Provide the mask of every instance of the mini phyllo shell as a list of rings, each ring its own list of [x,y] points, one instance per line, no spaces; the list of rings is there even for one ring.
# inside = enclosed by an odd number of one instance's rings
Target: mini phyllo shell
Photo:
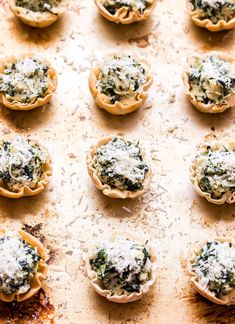
[[[25,54],[18,57],[8,57],[0,62],[0,102],[6,107],[13,110],[30,110],[42,106],[50,101],[54,92],[55,92],[57,85],[57,78],[56,71],[51,67],[50,63],[43,59],[31,54]]]
[[[103,194],[112,198],[119,198],[123,199],[130,198],[135,198],[143,194],[148,189],[152,174],[151,172],[150,163],[145,151],[141,148],[138,143],[131,142],[120,137],[110,136],[99,140],[97,144],[91,147],[87,154],[87,168],[90,176],[99,190],[102,190]]]
[[[188,272],[191,277],[191,281],[196,290],[202,295],[214,303],[222,305],[235,305],[235,242],[234,238],[222,237],[224,238],[217,238],[211,241],[206,242],[196,249],[194,251],[192,256],[188,262]]]
[[[190,169],[191,180],[197,193],[201,196],[205,198],[210,202],[216,204],[222,204],[226,202],[230,204],[235,203],[235,141],[226,141],[205,143],[198,147],[198,150],[196,155],[192,162]]]
[[[148,63],[141,59],[127,55],[109,55],[104,60],[91,70],[89,80],[89,89],[98,107],[99,107],[114,115],[124,115],[133,112],[142,106],[148,96],[147,91],[151,86],[153,79],[149,72],[149,67]]]
[[[42,28],[47,27],[52,24],[63,14],[65,10],[64,1],[56,0],[8,0],[11,9],[14,14],[23,22],[27,25],[38,28]]]
[[[0,286],[0,300],[6,302],[10,302],[14,301],[21,302],[32,297],[33,295],[37,293],[42,286],[42,281],[46,279],[47,271],[47,266],[46,262],[48,258],[45,248],[39,240],[26,232],[22,230],[17,231],[5,232],[5,230],[0,230]]]
[[[129,24],[140,21],[145,20],[150,16],[156,5],[157,0],[131,0],[133,1],[125,0],[94,0],[96,4],[101,15],[110,21],[117,23],[125,24]]]
[[[48,177],[52,175],[51,159],[47,150],[40,144],[35,141],[25,137],[18,136],[16,137],[5,137],[0,140],[0,196],[11,198],[19,198],[25,196],[33,196],[42,192],[48,184]]]
[[[98,294],[110,301],[118,303],[126,303],[136,301],[149,291],[150,287],[154,284],[156,277],[156,257],[153,250],[146,241],[140,239],[130,233],[114,233],[109,240],[100,242],[90,250],[86,263],[87,273],[93,287]]]
[[[200,111],[206,113],[221,113],[230,108],[235,108],[235,58],[223,52],[212,51],[203,55],[199,55],[192,58],[189,65],[183,73],[183,79],[185,87],[186,95],[191,104]]]
[[[188,6],[189,12],[192,18],[192,20],[197,26],[208,29],[209,31],[214,32],[231,29],[235,27],[235,4],[234,0],[188,0]]]

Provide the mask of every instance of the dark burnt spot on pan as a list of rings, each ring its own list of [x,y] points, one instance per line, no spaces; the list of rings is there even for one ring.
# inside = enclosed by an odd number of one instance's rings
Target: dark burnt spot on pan
[[[55,249],[53,246],[49,245],[48,244],[47,248],[49,252],[49,259],[47,260],[47,264],[53,264],[56,260],[56,258],[58,254],[58,249]]]
[[[192,311],[192,317],[199,323],[203,322],[217,324],[230,324],[235,323],[235,306],[228,306],[218,305],[208,300],[196,292],[195,294],[193,294],[187,298],[193,308]]]
[[[0,302],[0,323],[6,323],[27,324],[33,324],[54,323],[54,306],[50,302],[49,298],[46,294],[43,289],[39,289],[41,290],[31,298],[23,302],[18,302],[20,303],[15,302],[9,303]]]
[[[42,223],[39,223],[33,226],[26,224],[23,225],[22,229],[33,236],[37,238],[44,244],[46,240],[45,236],[42,233]]]

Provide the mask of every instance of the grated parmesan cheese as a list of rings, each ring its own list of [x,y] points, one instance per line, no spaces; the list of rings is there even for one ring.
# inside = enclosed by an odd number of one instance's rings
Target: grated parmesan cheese
[[[0,145],[0,180],[2,179],[6,184],[9,189],[14,192],[19,191],[22,186],[26,185],[34,189],[41,177],[43,170],[43,166],[48,158],[48,154],[44,149],[40,148],[38,144],[30,142],[30,140],[23,137],[18,136],[11,142],[7,141],[3,141]]]
[[[37,268],[37,264],[40,258],[37,252],[37,248],[33,249],[28,243],[21,239],[17,232],[9,232],[0,237],[0,291],[6,294],[19,293],[23,293],[27,292],[30,288],[30,282]]]
[[[122,190],[129,190],[134,191],[143,188],[143,183],[146,175],[149,170],[148,166],[144,162],[138,144],[135,144],[120,138],[114,138],[108,142],[108,143],[97,148],[94,157],[94,161],[93,165],[97,172],[98,176],[103,183]]]
[[[130,97],[143,91],[143,87],[147,79],[145,75],[145,71],[141,64],[133,58],[129,56],[114,56],[112,59],[105,61],[101,67],[100,72],[96,86],[99,90],[110,98],[111,103],[115,103],[115,101],[119,101],[124,98]]]
[[[203,246],[199,253],[196,257],[195,262],[192,266],[192,268],[198,276],[199,282],[203,289],[212,291],[216,296],[224,295],[228,293],[233,289],[235,289],[235,249],[230,242],[225,242],[223,243],[215,241],[213,242],[209,242]]]
[[[0,74],[0,91],[5,93],[7,99],[13,102],[28,103],[33,103],[39,98],[43,98],[48,88],[50,80],[48,76],[48,71],[49,67],[42,63],[39,59],[33,58],[25,58],[18,61],[6,65],[2,74]]]
[[[224,193],[229,192],[235,192],[235,151],[229,150],[223,146],[214,146],[208,145],[205,150],[202,150],[195,158],[195,176],[202,191],[210,193],[214,199],[219,199]]]
[[[114,240],[105,242],[97,248],[97,252],[94,258],[90,260],[93,270],[97,272],[99,278],[107,289],[109,289],[114,293],[119,295],[123,294],[127,294],[134,291],[139,292],[142,286],[151,276],[152,264],[146,247],[139,242],[120,237],[116,237]]]

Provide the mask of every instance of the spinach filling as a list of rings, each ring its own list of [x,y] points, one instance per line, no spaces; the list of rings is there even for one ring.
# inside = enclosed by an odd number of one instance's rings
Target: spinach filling
[[[196,156],[195,162],[196,170],[196,175],[200,189],[204,192],[210,193],[212,198],[216,199],[220,199],[224,193],[231,192],[231,193],[235,192],[235,152],[224,147],[219,150],[207,145],[207,149],[202,153]]]
[[[117,188],[121,190],[128,190],[133,191],[138,190],[143,188],[143,183],[146,175],[149,170],[148,166],[144,163],[140,150],[139,145],[130,142],[120,138],[114,138],[105,145],[103,145],[96,149],[93,160],[93,166],[95,169],[99,178],[103,184],[108,184],[112,188]]]
[[[123,7],[126,7],[128,10],[128,12],[132,11],[136,11],[140,13],[141,15],[144,12],[148,5],[152,4],[152,0],[104,0],[103,5],[107,10],[108,11],[113,15],[117,12],[117,10]]]
[[[42,98],[45,96],[50,80],[48,74],[49,67],[44,64],[35,58],[26,58],[6,65],[2,74],[0,74],[0,91],[5,93],[7,99],[12,102],[19,102],[25,104],[30,104],[35,102],[38,98]]]
[[[105,61],[101,67],[100,72],[96,86],[99,90],[109,98],[111,104],[113,104],[117,101],[130,97],[143,91],[143,87],[147,80],[144,67],[138,62],[130,56],[114,56],[112,59]]]
[[[201,249],[197,256],[196,256],[194,264],[192,265],[192,269],[196,272],[199,278],[199,282],[203,288],[208,289],[212,292],[218,297],[228,294],[231,290],[235,289],[235,250],[231,243],[226,242],[222,243],[215,241],[211,242],[207,242]]]
[[[193,96],[199,101],[205,104],[219,104],[224,103],[225,97],[235,95],[235,69],[234,65],[223,59],[217,56],[210,56],[203,58],[195,57],[194,61],[190,67],[188,78],[190,86],[190,90]]]
[[[53,14],[57,14],[57,8],[59,4],[62,1],[58,0],[16,0],[16,6],[25,8],[34,12],[49,12]]]
[[[47,153],[37,144],[32,142],[28,139],[22,137],[18,137],[11,142],[3,140],[0,146],[0,180],[4,181],[9,189],[14,192],[16,192],[20,190],[22,186],[26,185],[33,189],[38,183],[41,177],[44,170],[44,165],[47,159]]]
[[[30,288],[30,283],[37,268],[38,263],[41,259],[37,252],[37,250],[33,248],[24,240],[19,237],[18,233],[13,232],[9,232],[0,238],[0,291],[6,294],[19,293],[23,293],[27,292]]]
[[[235,16],[235,4],[234,0],[191,0],[191,1],[193,5],[193,9],[197,11],[198,14],[201,19],[209,19],[215,24],[219,22],[217,21],[223,20],[227,22],[234,18]]]
[[[152,265],[150,260],[150,256],[145,246],[135,241],[130,240],[118,237],[114,241],[105,243],[103,247],[98,248],[96,255],[90,261],[91,268],[95,271],[104,288],[110,290],[112,294],[120,295],[133,293],[134,292],[139,293],[142,287],[151,277],[151,273]]]

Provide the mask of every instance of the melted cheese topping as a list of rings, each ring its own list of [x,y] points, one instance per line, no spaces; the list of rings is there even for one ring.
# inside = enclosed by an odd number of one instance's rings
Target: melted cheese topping
[[[227,192],[235,192],[235,151],[229,150],[223,146],[218,147],[208,145],[206,150],[204,150],[196,156],[195,161],[195,176],[202,191],[207,192],[211,194],[212,198],[217,199],[221,198],[222,195]]]
[[[6,65],[2,74],[0,74],[0,91],[4,92],[7,99],[13,102],[28,103],[33,103],[39,98],[43,98],[48,88],[50,80],[47,72],[49,67],[45,65],[39,60],[35,58],[25,58],[23,59]]]
[[[113,187],[117,188],[121,190],[129,190],[134,191],[143,188],[143,184],[146,174],[149,170],[147,166],[143,161],[140,150],[139,146],[123,139],[114,138],[105,145],[103,145],[96,150],[94,157],[94,162],[93,167],[96,169],[98,177],[99,177],[103,184],[107,184]]]
[[[18,136],[11,142],[5,141],[4,140],[0,146],[0,179],[6,182],[7,186],[11,191],[16,192],[20,190],[22,186],[26,185],[32,188],[35,188],[40,179],[43,172],[43,166],[48,158],[48,155],[46,151],[38,146],[38,144],[32,143],[29,139],[22,137]]]
[[[37,263],[40,258],[37,252],[37,248],[33,249],[29,244],[22,240],[17,232],[9,232],[3,236],[0,236],[0,290],[6,294],[10,294],[14,292],[21,293],[27,292],[30,288],[30,282],[37,267]]]
[[[217,56],[214,55],[203,58],[195,57],[194,61],[191,66],[189,72],[189,76],[190,90],[192,94],[197,100],[207,104],[213,103],[218,104],[222,104],[226,96],[235,95],[235,65]]]
[[[103,94],[107,95],[110,99],[111,103],[115,103],[115,101],[119,101],[123,98],[126,98],[142,92],[143,92],[143,87],[146,83],[147,79],[145,75],[145,71],[141,64],[133,58],[129,56],[114,56],[114,58],[106,61],[104,63],[100,68],[100,72],[96,86]]]
[[[203,289],[212,291],[216,296],[224,295],[228,293],[233,289],[235,289],[235,250],[230,243],[226,242],[222,243],[218,242],[209,242],[203,246],[196,258],[195,262],[192,266],[193,272],[194,270],[199,279],[199,282]]]
[[[16,0],[16,6],[25,8],[34,12],[47,12],[47,11],[51,13],[56,14],[58,13],[58,6],[61,1],[62,0]]]

